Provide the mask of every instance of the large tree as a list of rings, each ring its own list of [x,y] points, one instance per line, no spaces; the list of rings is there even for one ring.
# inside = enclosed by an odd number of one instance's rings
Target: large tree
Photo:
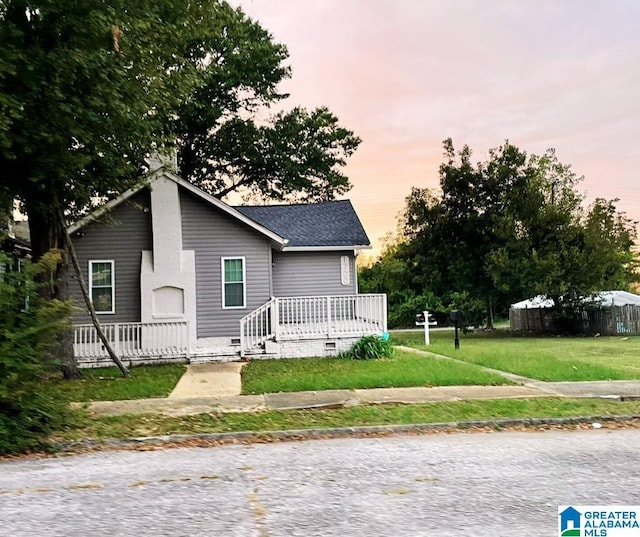
[[[2,195],[18,198],[28,216],[34,257],[38,258],[50,249],[64,247],[62,214],[73,216],[88,207],[95,196],[111,196],[130,185],[144,161],[144,157],[154,143],[163,144],[168,130],[163,122],[176,88],[187,92],[194,78],[191,66],[173,52],[181,47],[181,26],[194,27],[192,4],[178,1],[148,2],[137,0],[98,2],[92,1],[8,0],[0,3],[0,40],[3,44],[0,60],[0,165],[2,171]]]
[[[189,44],[188,56],[199,66],[200,83],[181,104],[173,118],[173,122],[179,146],[179,168],[182,176],[217,197],[223,197],[234,190],[264,199],[299,199],[311,201],[330,199],[347,191],[351,185],[340,169],[361,141],[350,131],[340,126],[337,117],[324,106],[310,111],[297,107],[287,111],[282,110],[283,101],[289,96],[278,91],[279,84],[290,75],[290,69],[285,65],[288,55],[286,47],[273,41],[272,36],[256,22],[247,18],[243,12],[222,2],[204,34]]]
[[[627,288],[638,278],[635,224],[616,210],[614,201],[598,199],[586,208],[577,187],[580,180],[568,165],[562,164],[551,149],[541,156],[529,155],[508,142],[490,151],[487,161],[472,163],[470,147],[455,151],[451,140],[445,140],[445,159],[440,168],[440,193],[418,188],[411,189],[403,219],[404,235],[395,248],[387,251],[379,266],[390,265],[387,256],[391,252],[396,272],[410,275],[405,279],[414,296],[437,295],[443,304],[451,303],[479,314],[484,308],[484,318],[490,327],[494,310],[505,313],[510,303],[538,294],[549,296],[558,304],[571,308],[579,301],[593,293],[604,289]],[[370,269],[363,277],[376,273]]]
[[[67,224],[89,210],[93,204],[115,196],[143,179],[148,155],[169,146],[178,148],[180,168],[186,178],[220,198],[238,189],[244,194],[276,199],[330,199],[351,187],[340,169],[361,141],[350,131],[340,126],[336,117],[325,108],[274,113],[269,109],[284,99],[277,86],[289,73],[286,47],[274,42],[268,31],[223,0],[102,0],[0,0],[0,170],[0,207],[17,199],[28,216],[34,259],[38,259],[51,249],[74,251],[65,232]],[[51,297],[64,298],[67,260],[63,256],[54,284],[42,288]],[[73,376],[72,359],[65,372]],[[59,354],[70,356],[68,344]]]
[[[154,2],[139,0],[74,0],[4,0],[0,2],[0,162],[3,178],[0,188],[0,198],[18,198],[29,218],[35,258],[64,243],[62,214],[69,220],[86,211],[96,199],[114,196],[140,179],[149,151],[177,143],[181,172],[192,182],[221,197],[239,188],[245,193],[279,199],[330,199],[351,186],[340,169],[360,140],[338,124],[337,118],[326,108],[273,113],[268,109],[286,97],[278,92],[278,83],[289,75],[286,47],[274,42],[270,34],[240,10],[221,0],[161,0]]]
[[[33,255],[37,261],[51,249],[63,250],[67,247],[66,222],[90,207],[93,198],[114,196],[137,180],[145,155],[154,144],[162,145],[170,132],[164,119],[179,102],[173,95],[190,91],[197,80],[197,71],[184,55],[183,31],[199,32],[200,24],[198,14],[215,2],[184,3],[177,0],[150,3],[139,0],[115,0],[107,3],[90,0],[4,0],[0,5],[0,166],[1,172],[0,199],[17,199],[28,216]],[[45,298],[65,298],[65,260],[63,256],[51,284],[39,287]],[[69,338],[61,338],[58,353],[67,376],[77,376]]]

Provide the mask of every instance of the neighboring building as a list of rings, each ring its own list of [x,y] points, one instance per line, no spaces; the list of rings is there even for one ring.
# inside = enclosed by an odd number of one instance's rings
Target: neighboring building
[[[9,210],[0,210],[0,251],[10,258],[9,263],[0,263],[0,272],[15,269],[19,269],[22,261],[31,255],[31,246],[29,238],[29,230],[27,221],[15,221],[11,215]]]
[[[585,298],[581,309],[574,311],[572,318],[558,318],[553,314],[554,300],[541,295],[511,305],[509,314],[511,331],[516,331],[538,333],[557,333],[564,332],[605,335],[632,334],[640,334],[640,295],[618,290],[597,292],[593,297]]]
[[[12,270],[20,270],[22,266],[23,261],[31,255],[31,247],[29,242],[25,240],[16,237],[11,234],[5,234],[0,230],[0,251],[4,253],[9,259],[4,262],[0,262],[0,274]]]
[[[331,355],[346,349],[362,336],[386,331],[386,295],[358,295],[356,260],[359,251],[371,245],[349,200],[324,203],[252,207],[231,207],[169,172],[159,169],[148,183],[128,191],[69,228],[81,266],[87,277],[87,286],[100,320],[121,357],[134,361],[187,358],[191,360],[234,359],[244,355],[283,357]],[[108,359],[83,308],[79,307],[74,315],[76,356],[83,364],[96,365]],[[79,305],[83,303],[78,283],[70,281],[70,294]]]

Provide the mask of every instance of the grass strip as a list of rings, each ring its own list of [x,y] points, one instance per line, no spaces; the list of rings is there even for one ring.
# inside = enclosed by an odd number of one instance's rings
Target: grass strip
[[[640,401],[611,401],[595,399],[535,398],[480,401],[443,402],[409,405],[386,405],[364,406],[327,410],[272,411],[235,414],[201,414],[192,416],[172,417],[157,415],[130,415],[96,418],[79,412],[75,425],[57,434],[55,439],[67,441],[91,439],[123,438],[177,434],[198,434],[228,432],[289,430],[321,428],[350,427],[372,425],[395,425],[477,420],[572,417],[594,415],[640,415]]]

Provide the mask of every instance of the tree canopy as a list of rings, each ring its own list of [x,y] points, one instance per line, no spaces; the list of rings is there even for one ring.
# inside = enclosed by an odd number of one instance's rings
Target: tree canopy
[[[373,290],[390,292],[391,311],[403,302],[430,302],[431,310],[455,306],[467,310],[474,325],[484,320],[491,326],[494,311],[506,314],[509,304],[536,295],[545,295],[568,307],[598,291],[612,289],[626,289],[638,279],[635,224],[616,209],[614,200],[597,199],[586,208],[577,187],[581,179],[550,150],[540,156],[530,155],[509,143],[490,150],[487,161],[473,163],[471,150],[467,145],[457,152],[449,138],[444,143],[444,161],[440,167],[440,193],[414,187],[408,197],[401,223],[401,233],[394,245],[387,249],[377,264],[363,271],[361,282]],[[393,266],[396,277],[382,279],[379,274]],[[399,321],[406,323],[411,318],[406,316]]]
[[[112,197],[140,180],[149,151],[177,145],[180,171],[184,177],[220,198],[233,191],[265,198],[327,200],[351,188],[341,169],[361,141],[326,108],[282,110],[283,95],[277,85],[290,74],[285,46],[275,42],[269,33],[238,9],[221,0],[177,1],[110,0],[106,2],[51,0],[1,0],[0,5],[0,137],[0,165],[3,171],[0,199],[18,199],[28,215],[35,257],[64,243],[60,213],[70,220],[87,210],[95,199]]]

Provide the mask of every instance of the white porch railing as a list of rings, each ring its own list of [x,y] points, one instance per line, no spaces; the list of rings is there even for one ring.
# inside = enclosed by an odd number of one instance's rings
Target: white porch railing
[[[278,299],[274,298],[269,301],[244,317],[240,321],[241,352],[259,347],[266,341],[275,337],[274,327],[275,323],[274,313],[276,310],[275,306]]]
[[[241,347],[243,352],[255,349],[268,340],[280,341],[325,338],[354,337],[385,332],[387,328],[387,303],[385,294],[352,295],[299,297],[283,297],[273,298],[253,312],[241,319]]]
[[[188,322],[137,323],[113,323],[101,325],[116,354],[121,358],[152,357],[164,357],[189,356],[189,339]],[[74,357],[87,359],[104,357],[108,356],[107,352],[99,338],[97,332],[92,324],[74,325]]]

